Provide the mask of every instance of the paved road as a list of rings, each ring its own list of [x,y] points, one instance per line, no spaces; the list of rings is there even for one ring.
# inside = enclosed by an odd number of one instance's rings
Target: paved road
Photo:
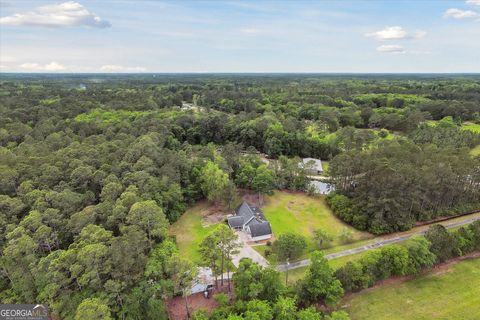
[[[426,229],[421,231],[408,234],[396,237],[384,239],[378,239],[375,243],[371,243],[366,245],[338,252],[325,255],[325,257],[329,260],[342,257],[359,253],[382,247],[390,244],[399,242],[404,241],[416,235],[422,235],[426,233]],[[476,217],[470,218],[463,220],[449,223],[448,220],[440,223],[447,228],[453,228],[464,225],[469,224],[477,220],[480,220],[480,217]],[[310,259],[306,259],[295,262],[289,264],[288,268],[289,270],[307,266],[310,264]],[[287,264],[280,264],[277,266],[277,270],[284,272],[287,268]]]

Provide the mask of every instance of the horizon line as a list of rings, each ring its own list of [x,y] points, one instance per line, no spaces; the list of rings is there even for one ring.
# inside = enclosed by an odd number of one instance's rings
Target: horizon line
[[[438,74],[442,75],[457,74],[480,75],[480,72],[300,72],[281,72],[283,71],[275,72],[258,72],[254,71],[238,72],[230,72],[226,71],[216,72],[207,72],[209,71],[201,72],[190,71],[184,72],[114,72],[32,72],[10,71],[6,72],[4,71],[0,71],[0,75],[17,74],[40,75],[69,75],[73,74],[86,75],[92,74],[99,75],[166,75],[189,74],[189,75],[196,74],[202,75],[203,74],[228,74],[232,75],[257,74],[307,74],[344,74],[348,75],[365,74],[381,75],[384,74],[397,74],[401,75],[418,74]]]

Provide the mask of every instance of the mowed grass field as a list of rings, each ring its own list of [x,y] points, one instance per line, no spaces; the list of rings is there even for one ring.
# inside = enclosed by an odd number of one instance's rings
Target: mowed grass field
[[[181,254],[185,257],[197,263],[200,263],[201,258],[198,251],[199,245],[202,241],[217,225],[210,225],[206,227],[202,226],[203,218],[202,212],[209,209],[209,203],[205,201],[194,206],[187,210],[170,228],[170,234],[175,236],[178,248]]]
[[[372,237],[372,235],[366,232],[361,232],[346,224],[336,217],[327,205],[324,196],[317,196],[313,197],[303,193],[292,193],[276,191],[273,196],[269,196],[265,198],[265,205],[262,210],[266,218],[270,221],[273,231],[275,237],[288,232],[299,234],[305,236],[312,245],[314,230],[321,229],[328,233],[334,238],[332,244],[333,246],[341,244],[340,240],[338,236],[344,227],[352,231],[352,241],[356,241]]]
[[[479,156],[480,154],[480,145],[478,145],[470,151],[470,154],[474,156]]]
[[[470,123],[464,123],[461,128],[463,129],[461,130],[467,130],[472,131],[478,133],[480,133],[480,124]]]
[[[346,307],[352,320],[370,320],[381,319],[400,320],[407,319],[411,320],[444,319],[451,319],[474,320],[480,319],[480,258],[462,261],[437,274],[433,273],[409,281],[390,284],[366,290],[344,299],[340,304]]]

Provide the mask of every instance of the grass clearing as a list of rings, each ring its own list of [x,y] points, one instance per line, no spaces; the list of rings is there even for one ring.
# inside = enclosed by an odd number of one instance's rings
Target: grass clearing
[[[474,156],[479,156],[480,154],[480,145],[477,145],[477,146],[472,149],[471,148],[470,154]]]
[[[343,266],[348,262],[358,260],[368,252],[363,252],[357,254],[351,255],[330,260],[328,260],[329,265],[333,270],[337,270],[339,268]],[[289,276],[288,281],[289,285],[293,285],[304,277],[307,270],[308,270],[309,266],[297,268],[295,269],[289,270]],[[286,275],[282,272],[282,278]]]
[[[273,196],[266,197],[266,204],[262,209],[264,214],[271,224],[275,237],[288,232],[302,235],[306,237],[313,248],[312,240],[314,231],[319,228],[330,234],[334,239],[331,245],[337,245],[341,244],[338,236],[342,229],[346,228],[352,232],[352,241],[360,240],[373,237],[368,232],[361,232],[346,224],[336,217],[327,205],[324,196],[309,196],[303,193],[292,193],[276,191]]]
[[[189,209],[170,227],[170,234],[175,235],[178,248],[181,254],[194,262],[199,263],[201,259],[200,253],[198,251],[199,245],[206,236],[217,226],[216,224],[205,227],[203,225],[203,217],[202,212],[208,209],[210,203],[206,202],[201,202]]]
[[[463,129],[461,130],[468,130],[476,133],[480,133],[480,124],[470,123],[464,123],[461,128]]]
[[[322,167],[324,174],[327,174],[328,176],[329,168],[329,163],[331,162],[324,160],[326,161],[322,160]]]
[[[480,258],[459,262],[449,267],[447,271],[437,274],[433,273],[411,280],[386,285],[362,291],[343,300],[341,304],[346,306],[352,320],[399,319],[459,319],[470,320],[477,319],[480,312]]]
[[[294,286],[299,280],[303,279],[308,268],[309,267],[302,267],[300,268],[289,270],[288,277],[288,285],[290,286]],[[284,280],[285,278],[285,272],[280,273],[282,274],[281,279]]]

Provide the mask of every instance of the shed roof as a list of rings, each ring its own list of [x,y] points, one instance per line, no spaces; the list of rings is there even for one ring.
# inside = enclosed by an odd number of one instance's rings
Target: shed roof
[[[321,159],[311,158],[303,158],[301,163],[304,168],[309,168],[319,171],[323,171]]]

